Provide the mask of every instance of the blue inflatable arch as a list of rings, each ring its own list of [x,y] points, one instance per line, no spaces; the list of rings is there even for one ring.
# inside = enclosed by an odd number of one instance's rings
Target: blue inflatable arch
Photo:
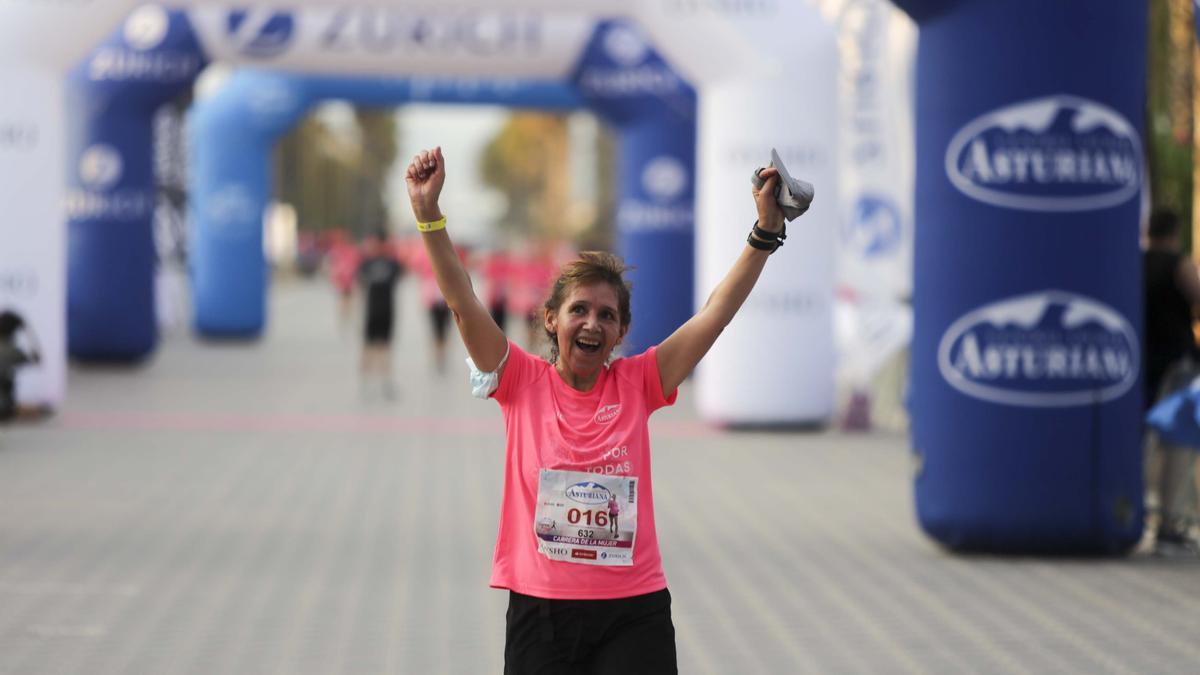
[[[638,288],[628,346],[636,351],[660,342],[692,314],[696,92],[650,48],[637,53],[640,74],[653,73],[654,82],[630,82],[605,41],[626,40],[632,29],[625,21],[600,21],[570,75],[562,82],[461,80],[438,78],[398,79],[313,76],[257,70],[238,70],[217,94],[193,107],[190,128],[189,211],[195,330],[204,336],[254,338],[265,328],[268,274],[262,251],[262,216],[271,195],[270,154],[273,145],[317,102],[333,98],[381,107],[416,102],[483,104],[550,110],[590,109],[614,128],[619,138],[617,249],[636,269],[631,278]],[[163,13],[169,18],[170,36],[149,47],[129,43],[131,31],[120,31],[77,75],[81,127],[73,144],[79,165],[79,210],[71,219],[69,323],[71,327],[70,351],[75,357],[120,361],[141,358],[153,350],[156,340],[153,294],[153,192],[151,121],[155,108],[190,85],[205,61],[183,13]],[[102,72],[111,63],[124,63],[120,78]],[[171,68],[186,52],[189,68]],[[93,174],[121,174],[98,181]]]
[[[609,121],[619,133],[619,205],[618,249],[636,269],[633,281],[639,290],[629,342],[635,350],[658,343],[690,316],[692,277],[692,171],[695,141],[695,95],[679,80],[675,96],[653,99],[613,96],[615,84],[590,75],[605,56],[589,46],[572,82],[484,82],[466,86],[452,79],[403,80],[357,79],[305,76],[245,70],[236,73],[219,94],[195,106],[192,123],[193,270],[196,326],[202,334],[220,336],[256,336],[265,323],[265,266],[261,253],[261,221],[271,190],[269,155],[274,143],[318,101],[336,99],[379,106],[416,102],[482,104],[549,110],[590,109]],[[602,39],[613,24],[601,24],[592,42]]]
[[[83,360],[133,361],[151,354],[157,343],[154,287],[156,264],[153,222],[158,201],[154,164],[153,117],[162,105],[189,91],[199,72],[208,64],[185,15],[149,6],[135,12],[128,25],[141,26],[141,30],[118,30],[69,75],[68,89],[69,104],[67,202],[68,221],[67,344],[70,355]]]

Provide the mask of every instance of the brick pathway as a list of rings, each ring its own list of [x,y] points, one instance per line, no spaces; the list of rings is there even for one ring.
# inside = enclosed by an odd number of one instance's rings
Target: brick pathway
[[[392,404],[358,390],[355,338],[337,331],[331,296],[321,286],[283,283],[274,292],[270,335],[254,344],[212,345],[177,336],[147,365],[126,369],[74,369],[67,409],[43,427],[0,430],[0,674],[162,674],[500,673],[505,595],[486,588],[502,474],[502,426],[497,406],[469,398],[457,345],[446,379],[439,379],[425,360],[427,328],[408,290],[397,356],[401,396]],[[969,557],[950,555],[930,543],[913,524],[906,439],[889,435],[846,436],[835,433],[721,433],[697,422],[686,384],[677,405],[652,421],[659,530],[672,592],[682,673],[1200,673],[1200,563],[1140,556],[1113,560]]]

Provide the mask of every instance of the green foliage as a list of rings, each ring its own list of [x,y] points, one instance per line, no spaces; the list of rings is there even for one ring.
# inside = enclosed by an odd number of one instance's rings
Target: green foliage
[[[338,135],[318,117],[308,116],[277,144],[274,159],[276,198],[295,206],[301,231],[317,231],[340,227],[360,235],[390,222],[385,198],[387,179],[398,151],[398,130],[392,110],[359,110],[354,111],[359,141],[354,142]]]
[[[581,216],[571,194],[570,135],[567,116],[541,113],[518,112],[513,114],[484,150],[480,164],[481,180],[507,197],[507,210],[498,223],[502,229],[524,238],[566,240],[576,239],[592,248],[610,248],[616,207],[616,144],[610,132],[602,124],[595,140],[596,202],[590,216]]]
[[[1184,223],[1191,223],[1194,184],[1193,167],[1193,89],[1195,40],[1192,7],[1192,0],[1151,0],[1150,6],[1147,96],[1147,149],[1151,200],[1152,208],[1170,208],[1179,213]],[[1191,227],[1184,227],[1185,248],[1192,250]]]

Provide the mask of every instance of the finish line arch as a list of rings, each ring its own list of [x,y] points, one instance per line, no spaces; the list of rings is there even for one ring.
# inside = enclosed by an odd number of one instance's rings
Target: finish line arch
[[[731,12],[722,7],[673,2],[464,0],[451,10],[421,3],[364,6],[260,2],[243,11],[205,0],[170,0],[161,8],[182,15],[194,30],[202,59],[296,72],[349,72],[396,77],[411,75],[422,58],[448,64],[409,43],[335,43],[352,49],[303,53],[304,48],[319,47],[332,22],[358,26],[403,24],[411,14],[436,22],[477,16],[485,38],[513,14],[542,27],[540,42],[519,61],[529,71],[513,72],[512,64],[487,53],[442,75],[562,81],[575,72],[598,23],[621,20],[635,26],[698,93],[696,168],[689,178],[695,202],[695,285],[670,302],[684,315],[705,299],[736,254],[754,214],[745,192],[751,170],[767,162],[772,145],[778,147],[790,169],[817,184],[821,195],[789,241],[787,265],[770,265],[749,305],[697,372],[697,398],[704,417],[722,423],[794,424],[827,420],[833,408],[832,262],[836,214],[836,40],[831,26],[807,3],[769,3]],[[67,198],[61,177],[73,174],[70,199],[78,203],[129,202],[123,190],[138,193],[137,175],[150,175],[145,151],[118,155],[122,177],[109,186],[95,180],[115,165],[111,153],[83,155],[100,137],[90,120],[76,119],[70,154],[66,150],[62,75],[123,16],[139,6],[132,0],[101,3],[0,7],[0,78],[24,94],[0,102],[0,122],[19,131],[3,136],[17,141],[0,146],[0,173],[6,175],[15,217],[0,228],[0,303],[17,306],[37,327],[47,355],[39,368],[24,370],[18,382],[19,400],[56,405],[66,396],[67,249],[90,281],[74,286],[94,303],[120,307],[129,297],[105,298],[102,268],[121,264],[120,274],[147,277],[127,261],[107,261],[80,236],[67,245],[65,227],[53,217]],[[132,360],[153,352],[157,333],[130,324],[110,326],[94,318],[112,315],[95,311],[89,330],[84,319],[77,337],[82,358]],[[588,77],[597,94],[657,95],[657,79],[635,57],[640,51],[617,46],[614,69]],[[147,54],[137,43],[118,46],[132,80],[149,85],[155,69],[138,69]],[[624,210],[634,223],[651,221],[656,203],[643,197]],[[770,359],[744,359],[765,341],[782,345]],[[290,37],[275,43],[258,37],[290,22]],[[634,171],[619,178],[645,197]],[[71,27],[72,41],[40,39]],[[107,229],[150,237],[146,226]],[[107,231],[102,227],[74,229],[97,240]],[[663,258],[670,261],[693,258],[675,247]],[[88,339],[100,343],[96,354],[86,354]],[[651,126],[631,131],[652,139]],[[440,41],[423,48],[454,48]]]
[[[619,138],[617,241],[619,251],[634,268],[635,318],[628,341],[634,351],[658,343],[690,316],[693,275],[691,252],[694,246],[695,93],[624,21],[598,23],[572,76],[563,82],[483,79],[477,82],[443,78],[389,79],[299,75],[258,71],[240,71],[213,97],[197,104],[192,116],[192,175],[193,273],[196,329],[209,336],[255,336],[264,328],[266,269],[261,253],[262,214],[270,197],[269,154],[274,144],[315,102],[333,98],[374,105],[394,105],[412,102],[485,104],[553,110],[590,109],[613,126]],[[636,57],[641,68],[655,79],[654,92],[634,91],[629,81],[615,77],[614,50],[622,50],[616,58]]]

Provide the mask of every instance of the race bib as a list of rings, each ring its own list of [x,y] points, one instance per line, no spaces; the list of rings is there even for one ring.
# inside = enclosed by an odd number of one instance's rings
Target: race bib
[[[637,517],[637,477],[605,476],[591,473],[541,469],[534,526],[538,541],[538,552],[552,560],[591,565],[632,566]]]

